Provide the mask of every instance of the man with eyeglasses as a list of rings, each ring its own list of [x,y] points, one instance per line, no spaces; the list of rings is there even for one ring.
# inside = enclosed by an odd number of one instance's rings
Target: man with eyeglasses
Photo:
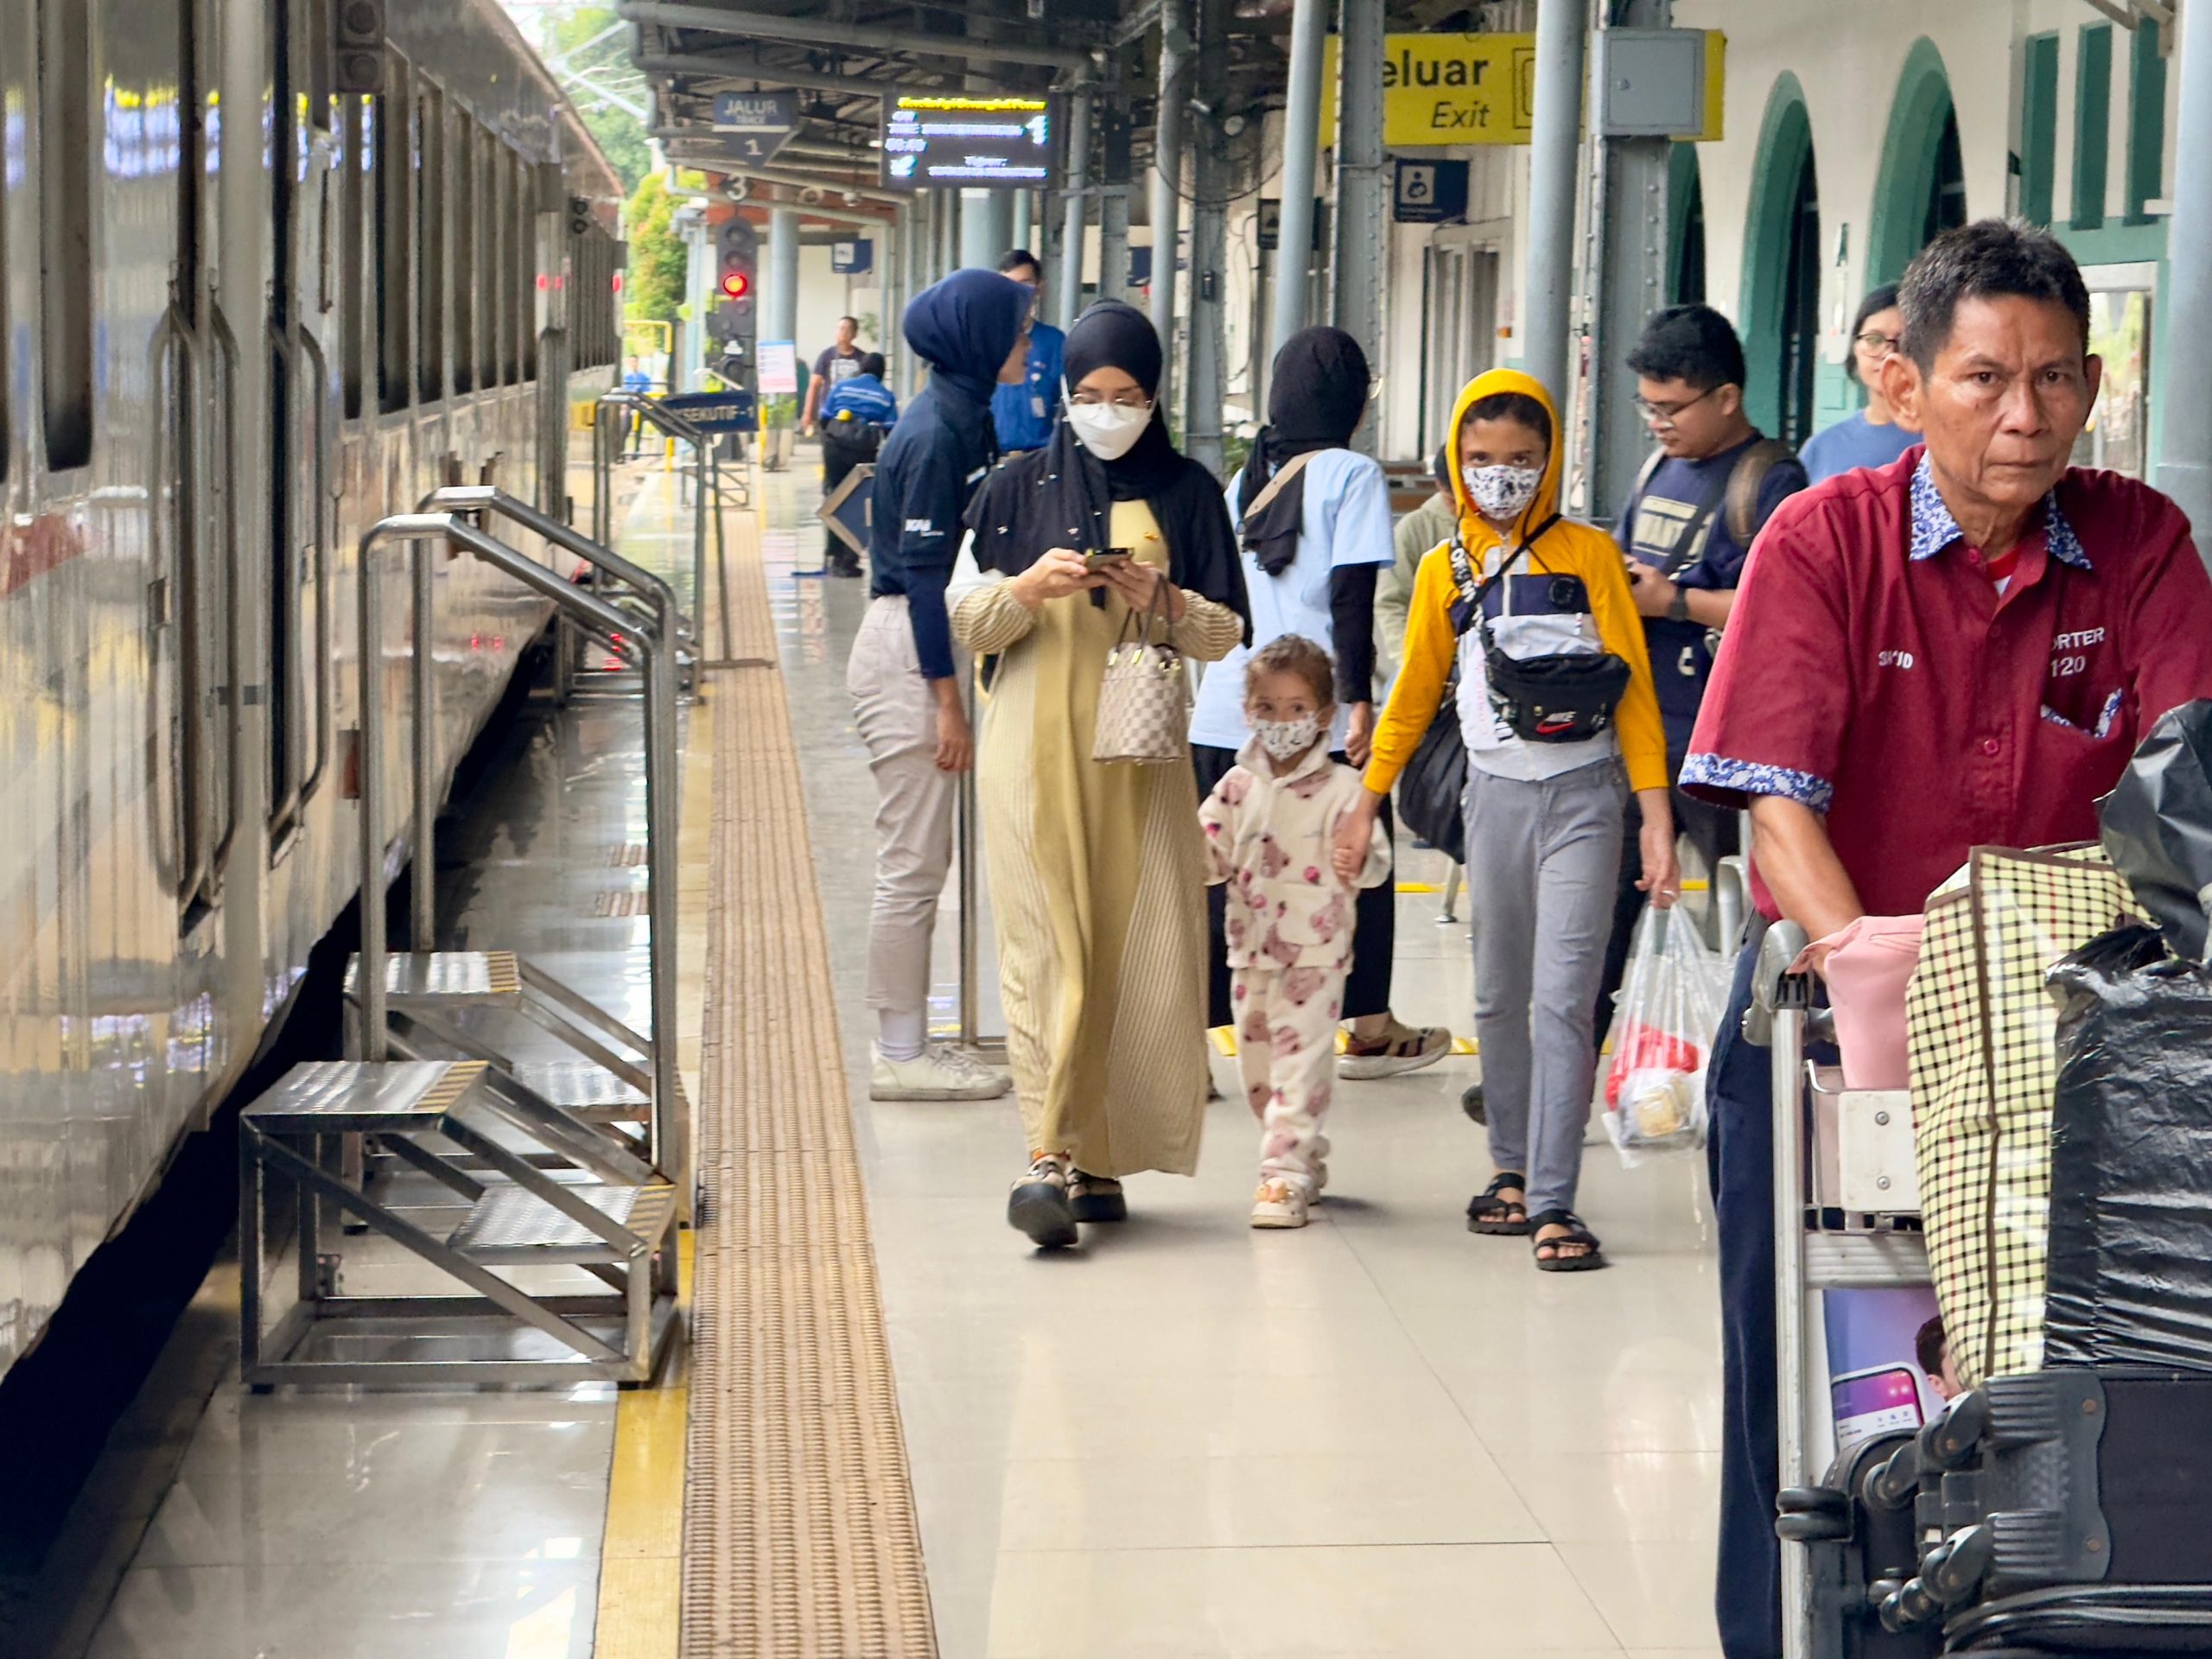
[[[1728,620],[1750,546],[1781,501],[1808,485],[1805,472],[1786,446],[1758,433],[1744,410],[1745,357],[1736,331],[1721,314],[1702,304],[1662,309],[1650,319],[1626,362],[1639,381],[1637,402],[1657,445],[1618,521],[1615,532],[1627,558],[1634,598],[1642,614],[1667,739],[1670,781],[1678,779],[1713,667],[1713,646]],[[1641,817],[1631,800],[1611,936],[1600,984],[1594,1029],[1601,1044],[1609,1030],[1644,895],[1637,887],[1641,864],[1634,851]],[[1676,788],[1675,822],[1710,868],[1738,849],[1735,816],[1683,796]]]

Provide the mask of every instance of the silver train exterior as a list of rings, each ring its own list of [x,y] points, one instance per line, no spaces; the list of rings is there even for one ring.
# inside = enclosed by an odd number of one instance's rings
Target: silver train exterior
[[[320,940],[357,891],[355,546],[366,526],[448,480],[490,480],[546,505],[566,494],[571,398],[588,403],[616,373],[619,181],[495,0],[384,0],[384,92],[339,96],[338,0],[0,0],[0,772],[8,782],[0,837],[0,1373],[34,1343],[86,1256],[121,1224],[273,1031]],[[440,559],[436,576],[441,777],[482,728],[546,607],[475,562]],[[410,628],[404,561],[392,560],[382,678],[390,730],[407,731]],[[392,826],[404,826],[410,786],[405,754],[386,757]]]

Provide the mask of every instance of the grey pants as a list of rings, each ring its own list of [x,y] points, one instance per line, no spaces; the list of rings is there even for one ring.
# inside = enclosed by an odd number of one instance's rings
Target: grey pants
[[[876,597],[863,618],[849,660],[848,685],[877,789],[875,887],[871,914],[867,993],[868,1007],[904,1024],[917,1037],[925,1025],[931,979],[932,933],[939,901],[952,860],[957,776],[937,769],[936,696],[922,676],[904,597]]]
[[[1522,781],[1471,770],[1465,808],[1478,1028],[1491,1158],[1500,1170],[1526,1173],[1529,1213],[1573,1208],[1595,1077],[1592,1012],[1609,934],[1629,791],[1621,764],[1607,760],[1545,781]]]

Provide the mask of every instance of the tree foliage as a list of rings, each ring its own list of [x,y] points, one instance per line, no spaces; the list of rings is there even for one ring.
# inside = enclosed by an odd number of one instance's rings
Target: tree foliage
[[[625,288],[627,315],[632,319],[674,322],[684,298],[688,251],[671,224],[678,200],[668,192],[662,175],[648,173],[630,196],[625,213],[626,237],[629,245],[629,263]]]
[[[634,192],[652,168],[652,151],[645,123],[604,96],[609,88],[631,103],[645,103],[650,97],[645,80],[628,62],[631,31],[607,4],[575,3],[546,17],[540,47],[562,86],[579,107],[585,124],[620,177],[626,191]]]

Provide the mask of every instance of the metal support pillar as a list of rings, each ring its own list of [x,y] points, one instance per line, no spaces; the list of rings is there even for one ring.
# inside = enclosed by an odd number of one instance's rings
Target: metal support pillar
[[[760,315],[761,339],[768,340],[796,340],[799,261],[798,213],[795,208],[779,206],[771,210],[768,275]]]
[[[1389,238],[1389,185],[1383,143],[1384,0],[1342,0],[1338,25],[1340,85],[1336,163],[1336,208],[1332,305],[1334,324],[1358,341],[1376,372],[1383,367],[1382,284]],[[1373,452],[1377,416],[1371,400],[1354,438],[1354,448]]]
[[[1304,325],[1313,228],[1315,178],[1318,162],[1323,55],[1329,0],[1294,0],[1284,130],[1280,238],[1274,276],[1274,294],[1272,325],[1266,349],[1268,357]]]
[[[2202,163],[2212,147],[2212,8],[2197,8],[2183,16],[2178,51],[2177,156],[2201,159],[2180,167],[2168,186],[2173,206],[2167,233],[2167,267],[2162,298],[2166,308],[2164,324],[2175,340],[2212,339],[2212,168]],[[2164,391],[2158,486],[2182,507],[2194,528],[2199,556],[2212,564],[2212,386],[2196,375],[2171,375]]]
[[[1082,308],[1083,271],[1085,241],[1086,194],[1089,189],[1093,104],[1093,93],[1089,88],[1078,89],[1071,104],[1061,257],[1057,296],[1061,328],[1071,329]]]
[[[1522,359],[1528,372],[1545,385],[1564,411],[1574,392],[1569,377],[1573,358],[1570,340],[1572,274],[1574,269],[1577,162],[1580,132],[1588,7],[1582,0],[1542,0],[1537,8],[1535,81],[1530,158],[1530,205],[1522,296]]]
[[[1229,167],[1217,113],[1196,116],[1193,132],[1193,196],[1190,266],[1188,369],[1185,376],[1184,429],[1186,453],[1219,477],[1224,463],[1223,405],[1226,393],[1224,355]],[[1230,0],[1198,0],[1194,101],[1217,112],[1226,90]]]
[[[1109,186],[1102,192],[1100,200],[1100,248],[1097,297],[1100,301],[1125,299],[1128,274],[1128,200],[1127,186]]]
[[[900,323],[905,301],[903,290],[905,251],[912,220],[912,207],[904,205],[896,210],[879,244],[880,319],[875,347],[887,357],[886,386],[896,385],[896,367],[903,358]]]
[[[936,223],[930,277],[932,284],[948,276],[959,264],[961,202],[959,190],[939,188],[933,192],[932,203]]]
[[[687,266],[684,300],[688,320],[678,322],[671,344],[669,378],[671,391],[688,392],[700,390],[708,349],[705,321],[714,301],[715,261],[713,237],[702,213],[692,220],[687,229]]]
[[[994,270],[999,260],[1012,246],[1012,194],[1002,189],[962,189],[960,267]]]
[[[1188,27],[1189,0],[1160,0],[1160,51],[1153,165],[1148,181],[1153,256],[1148,311],[1163,347],[1161,398],[1172,397],[1177,258],[1179,254],[1186,105],[1189,99],[1192,41]]]
[[[1666,139],[1593,139],[1587,262],[1579,287],[1585,298],[1585,338],[1579,351],[1570,337],[1560,373],[1570,376],[1578,359],[1587,359],[1587,375],[1581,388],[1586,441],[1580,514],[1606,524],[1628,496],[1650,447],[1649,434],[1631,403],[1636,385],[1624,360],[1649,316],[1665,303],[1669,221],[1667,192],[1671,144]],[[1662,28],[1671,23],[1670,0],[1631,0],[1614,16],[1617,27]],[[1568,397],[1554,385],[1554,396],[1565,408]]]
[[[1033,239],[1036,232],[1035,194],[1027,188],[1014,192],[1011,201],[1012,217],[1009,246],[1026,249],[1043,256],[1033,245]]]

